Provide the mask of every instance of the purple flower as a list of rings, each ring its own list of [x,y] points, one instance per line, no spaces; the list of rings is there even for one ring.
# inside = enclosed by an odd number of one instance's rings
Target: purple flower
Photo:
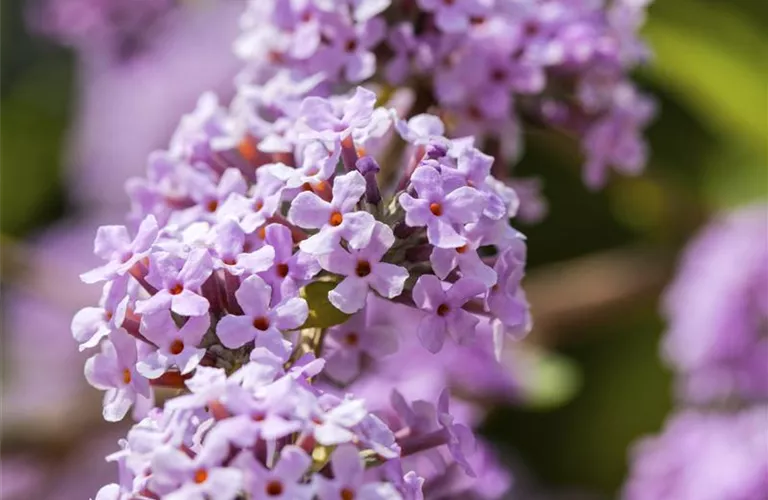
[[[439,117],[429,114],[420,114],[412,117],[406,121],[399,118],[394,110],[392,112],[395,129],[403,140],[414,145],[424,145],[436,142],[443,143],[446,149],[450,146],[450,142],[444,138],[445,128],[443,122]]]
[[[331,500],[351,498],[357,498],[375,500],[399,500],[401,497],[395,488],[389,483],[377,482],[366,483],[364,479],[364,463],[354,445],[341,445],[335,449],[331,457],[331,468],[334,476],[332,480],[319,475],[315,476],[317,495],[320,500]]]
[[[86,307],[78,311],[73,318],[71,324],[71,329],[73,336],[80,344],[80,351],[96,346],[105,336],[122,326],[128,305],[129,299],[127,295],[128,275],[118,278],[105,284],[99,307]]]
[[[302,192],[293,200],[288,215],[290,221],[302,228],[321,229],[318,233],[301,242],[299,249],[313,255],[321,255],[333,252],[339,242],[343,238],[356,248],[361,248],[369,242],[375,226],[373,217],[369,213],[354,210],[366,190],[366,181],[358,171],[353,171],[337,177],[333,184],[333,199],[329,203],[311,192]]]
[[[251,370],[251,373],[243,373],[242,386],[229,386],[223,400],[228,410],[235,414],[227,423],[233,425],[238,436],[247,438],[240,446],[247,447],[253,446],[257,438],[268,440],[274,440],[282,438],[301,430],[302,426],[301,422],[287,418],[295,408],[296,401],[291,396],[292,392],[296,390],[296,382],[289,377],[284,377],[272,383],[275,373],[271,370],[259,370],[263,374],[269,374],[260,381],[264,385],[269,384],[268,388],[262,390],[261,398],[255,399],[247,392],[252,389],[249,384],[255,380],[256,370],[259,362],[247,365],[246,372]],[[264,360],[263,355],[258,362]]]
[[[321,270],[316,259],[301,250],[294,252],[294,244],[290,229],[281,224],[269,224],[265,230],[265,243],[274,249],[274,265],[259,274],[272,288],[273,302],[277,303],[282,298],[288,298],[296,295],[300,287],[304,285]]]
[[[284,170],[287,175],[286,183],[286,187],[290,189],[301,187],[306,184],[311,186],[315,186],[330,179],[335,172],[340,158],[341,150],[340,143],[335,143],[333,149],[329,151],[322,141],[317,140],[310,143],[301,151],[301,163],[297,168]]]
[[[621,498],[633,500],[658,499],[662,500],[683,499],[710,500],[733,499],[761,499],[768,490],[768,434],[765,423],[767,408],[764,404],[752,408],[734,413],[709,413],[691,410],[686,410],[671,417],[660,435],[645,438],[634,446],[631,453],[631,470]]]
[[[481,283],[468,278],[463,278],[456,282],[446,291],[438,278],[432,275],[424,275],[419,278],[413,289],[413,300],[420,309],[427,313],[421,321],[418,327],[418,336],[425,348],[433,353],[439,352],[443,345],[447,333],[459,344],[463,343],[474,336],[475,328],[479,321],[477,317],[461,308],[466,302],[486,290],[485,286]]]
[[[275,305],[271,305],[272,289],[261,277],[253,275],[242,282],[235,295],[245,314],[244,316],[227,315],[220,320],[217,326],[217,335],[224,346],[234,349],[256,339],[257,345],[267,347],[278,355],[283,355],[288,348],[282,336],[281,330],[292,330],[299,327],[306,321],[308,314],[308,307],[305,300],[297,297],[289,298]]]
[[[189,194],[196,206],[184,212],[184,217],[193,220],[205,219],[214,221],[217,210],[232,194],[244,195],[247,188],[245,180],[241,172],[235,168],[228,168],[217,181],[203,173],[192,171],[187,175],[186,181]]]
[[[486,204],[483,195],[476,189],[466,186],[461,187],[447,193],[443,184],[443,178],[433,166],[420,166],[414,172],[411,178],[411,183],[419,197],[417,199],[407,193],[400,194],[398,200],[406,213],[405,222],[408,226],[415,227],[426,226],[429,242],[438,247],[447,248],[456,248],[465,244],[466,240],[459,232],[456,227],[460,225],[477,221]]]
[[[121,329],[110,334],[108,341],[101,342],[101,352],[87,360],[85,366],[85,376],[90,385],[98,389],[106,391],[103,404],[103,415],[106,421],[118,421],[122,419],[134,403],[140,398],[150,398],[149,382],[136,371],[137,353],[136,340]]]
[[[94,244],[94,253],[108,262],[102,266],[85,273],[80,276],[85,283],[93,283],[110,279],[117,276],[121,276],[128,272],[133,266],[149,254],[151,248],[158,236],[159,231],[157,222],[153,215],[148,215],[142,222],[134,239],[130,239],[129,232],[125,226],[103,226],[98,229]]]
[[[222,463],[229,452],[228,443],[211,443],[211,436],[209,436],[203,446],[203,450],[193,458],[177,448],[165,446],[154,454],[151,465],[152,473],[152,483],[154,488],[163,492],[162,498],[176,500],[235,500],[242,486],[242,474],[240,470],[229,467],[223,467]]]
[[[408,22],[402,22],[391,28],[389,32],[387,42],[389,47],[393,50],[394,54],[385,66],[384,71],[385,77],[387,82],[393,85],[399,85],[403,83],[409,75],[411,60],[418,46],[418,42],[415,36],[413,23]]]
[[[353,19],[357,22],[363,22],[371,19],[385,11],[391,4],[393,0],[352,0],[351,3],[353,7]]]
[[[365,419],[367,413],[364,404],[361,400],[349,399],[341,400],[329,395],[324,395],[313,412],[310,422],[313,435],[319,444],[330,446],[351,442],[356,438],[355,432],[351,430]],[[333,405],[330,409],[325,408],[329,402]]]
[[[250,451],[244,452],[236,458],[236,463],[246,471],[245,490],[253,498],[264,498],[290,500],[311,500],[314,494],[312,485],[300,484],[304,474],[312,463],[312,459],[299,447],[292,445],[288,445],[281,450],[280,457],[275,465],[270,470],[256,460]]]
[[[220,218],[234,217],[239,220],[239,224],[246,233],[250,233],[262,226],[277,212],[283,195],[284,182],[274,169],[269,168],[269,165],[264,165],[256,171],[256,183],[247,197],[237,193],[229,195],[219,209],[218,214]],[[280,164],[274,164],[275,168]]]
[[[365,129],[371,122],[376,101],[376,94],[362,87],[357,87],[353,96],[345,101],[341,109],[335,109],[331,100],[315,97],[306,97],[302,103],[300,113],[307,126],[316,133],[317,137],[327,141],[342,141],[355,131]]]
[[[608,166],[612,164],[623,173],[633,175],[639,174],[646,161],[647,149],[640,135],[640,131],[651,119],[655,110],[654,103],[647,97],[641,94],[629,83],[617,86],[613,93],[613,102],[607,113],[592,124],[584,133],[583,146],[587,159],[584,169],[584,182],[588,187],[597,188],[604,186]]]
[[[346,250],[339,246],[333,251],[320,257],[320,264],[325,270],[345,277],[328,295],[329,300],[336,308],[348,314],[354,313],[364,308],[369,288],[386,298],[392,298],[401,294],[406,280],[409,274],[405,268],[381,261],[384,255],[394,242],[394,235],[391,229],[382,223],[376,222],[369,242],[363,247],[356,250],[350,242],[350,248]]]
[[[376,69],[376,57],[372,51],[385,35],[386,25],[383,19],[376,17],[350,26],[345,21],[329,24],[325,33],[328,43],[320,48],[306,66],[315,71],[321,71],[329,75],[330,79],[336,79],[337,74],[343,75],[342,80],[352,83],[356,83],[371,77]]]
[[[207,350],[198,347],[210,325],[210,317],[206,315],[188,318],[182,326],[178,327],[169,311],[162,310],[151,315],[146,314],[142,317],[140,330],[144,337],[157,345],[158,349],[143,357],[137,365],[137,370],[144,376],[151,379],[159,377],[171,366],[176,366],[183,375],[195,369],[204,356]]]
[[[448,33],[459,33],[467,31],[470,25],[470,21],[472,17],[481,17],[487,14],[491,3],[487,0],[417,0],[418,5],[423,9],[434,14],[437,27]]]
[[[747,401],[763,400],[768,394],[768,338],[764,335],[768,315],[768,226],[765,222],[767,206],[759,203],[719,217],[702,230],[685,250],[676,277],[664,295],[663,312],[669,324],[662,346],[664,358],[679,374],[678,393],[685,400],[702,403],[736,398]]]
[[[213,264],[210,254],[204,249],[196,249],[191,252],[185,260],[168,253],[161,254],[151,260],[149,273],[145,280],[158,290],[149,299],[138,301],[136,305],[136,313],[141,314],[150,314],[167,309],[184,316],[200,316],[207,313],[210,305],[208,299],[200,294],[200,288],[212,272]]]
[[[345,384],[351,382],[360,371],[364,355],[374,359],[394,353],[397,348],[397,339],[391,329],[368,322],[366,310],[362,310],[351,317],[343,324],[330,329],[327,336],[326,346],[327,352],[323,355],[326,360],[324,373],[336,381]]]
[[[487,287],[492,287],[497,282],[497,275],[495,271],[482,260],[477,251],[480,245],[480,240],[477,238],[468,238],[467,243],[461,247],[453,248],[443,248],[435,247],[430,256],[430,261],[433,270],[437,277],[441,279],[445,279],[451,271],[458,267],[462,277],[471,278],[482,283]]]
[[[234,219],[228,219],[214,227],[211,236],[211,247],[215,251],[214,268],[223,269],[235,276],[262,272],[272,267],[276,251],[270,246],[264,246],[252,252],[245,252],[246,236],[239,224]]]
[[[475,474],[466,458],[476,450],[476,445],[473,433],[467,426],[457,423],[449,411],[449,393],[446,388],[440,395],[436,409],[437,420],[441,428],[445,430],[449,437],[447,445],[452,457],[468,476],[475,477]]]
[[[494,340],[498,358],[500,354],[504,337],[508,335],[519,338],[530,330],[531,322],[529,307],[524,292],[521,287],[521,281],[524,273],[525,253],[525,244],[517,239],[511,246],[498,256],[494,268],[498,277],[498,282],[488,292],[486,298],[486,306],[494,317],[493,324]]]

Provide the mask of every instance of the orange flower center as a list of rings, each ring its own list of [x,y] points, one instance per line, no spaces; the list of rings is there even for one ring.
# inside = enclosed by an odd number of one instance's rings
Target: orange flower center
[[[218,207],[218,200],[212,200],[207,203],[206,207],[207,211],[212,213],[216,211]]]
[[[181,294],[184,289],[183,285],[181,284],[176,284],[169,290],[172,295],[177,295]]]
[[[129,384],[133,378],[129,369],[124,369],[122,373],[122,379],[124,383],[125,384]]]
[[[428,206],[432,214],[436,216],[441,216],[443,212],[442,207],[439,203],[432,203]]]
[[[208,474],[206,470],[201,468],[201,469],[196,470],[194,474],[194,482],[198,484],[200,484],[206,481],[208,477]]]
[[[456,247],[456,252],[460,254],[461,254],[465,253],[468,249],[468,247],[466,244],[457,248]]]
[[[250,162],[254,162],[257,158],[258,154],[258,151],[254,142],[250,137],[245,137],[240,142],[237,147],[238,151],[244,159]]]
[[[335,227],[340,225],[343,221],[343,217],[341,213],[337,211],[334,211],[331,215],[329,219],[329,223],[330,225]]]

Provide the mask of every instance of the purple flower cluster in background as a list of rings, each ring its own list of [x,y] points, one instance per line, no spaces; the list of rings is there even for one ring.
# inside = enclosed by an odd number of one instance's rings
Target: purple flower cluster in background
[[[104,283],[99,307],[86,307],[74,317],[71,330],[83,349],[100,348],[86,363],[86,379],[104,392],[104,419],[121,420],[133,406],[135,418],[145,417],[130,433],[123,451],[113,457],[121,464],[122,480],[101,490],[100,498],[145,497],[235,499],[238,495],[304,498],[421,498],[422,488],[445,496],[480,495],[497,498],[511,485],[488,447],[475,441],[471,430],[485,414],[480,399],[516,397],[515,383],[497,361],[505,336],[518,337],[530,328],[528,306],[521,286],[526,258],[524,238],[508,224],[520,204],[514,190],[490,176],[495,159],[475,147],[473,138],[447,139],[440,118],[422,113],[405,121],[394,108],[377,107],[378,95],[364,88],[326,98],[311,94],[322,79],[295,80],[280,72],[262,85],[243,83],[228,109],[212,93],[202,96],[195,111],[183,118],[167,149],[150,155],[147,176],[127,183],[132,205],[128,226],[103,226],[97,233],[93,250],[105,263],[81,276],[86,283]],[[165,387],[192,391],[154,409],[154,390]],[[449,390],[463,388],[478,401],[458,400]]]
[[[489,141],[499,158],[516,159],[522,148],[520,137],[528,127],[547,126],[575,136],[581,141],[585,157],[584,180],[592,188],[604,185],[609,166],[627,174],[636,174],[643,168],[647,154],[641,134],[654,112],[654,102],[637,90],[627,76],[631,70],[648,59],[649,53],[636,32],[643,23],[648,0],[587,1],[583,0],[347,0],[343,1],[309,0],[285,2],[277,0],[252,0],[242,20],[244,31],[236,45],[237,53],[249,63],[243,79],[260,82],[285,69],[296,79],[319,76],[325,82],[325,92],[362,82],[376,83],[386,89],[410,88],[415,95],[414,115],[432,108],[444,119],[450,137],[471,134]],[[496,175],[504,175],[507,166],[498,165]]]
[[[768,490],[768,406],[760,405],[733,413],[724,413],[687,410],[671,417],[662,434],[656,437],[646,438],[638,443],[633,450],[633,468],[631,477],[625,486],[623,498],[630,500],[717,500],[732,499],[755,500],[763,498]]]
[[[663,342],[663,352],[667,361],[680,375],[679,393],[682,398],[693,403],[707,403],[730,397],[748,401],[764,401],[768,395],[768,206],[758,205],[729,214],[713,222],[701,232],[685,251],[677,277],[667,292],[664,303],[664,311],[669,323],[669,329]]]
[[[625,497],[630,500],[659,499],[762,499],[768,490],[768,408],[765,404],[768,397],[768,250],[768,205],[754,205],[723,216],[709,224],[685,250],[677,276],[666,294],[663,311],[669,322],[669,328],[663,341],[663,356],[676,372],[679,399],[684,408],[670,418],[666,428],[660,436],[643,440],[634,449],[630,477],[625,487]]]

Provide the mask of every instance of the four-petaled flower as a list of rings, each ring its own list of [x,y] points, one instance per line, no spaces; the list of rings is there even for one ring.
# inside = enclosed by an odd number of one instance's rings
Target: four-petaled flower
[[[238,348],[247,343],[256,340],[256,345],[266,347],[281,357],[289,351],[290,344],[283,337],[281,331],[296,329],[306,321],[308,314],[308,307],[305,300],[297,297],[293,297],[272,305],[272,289],[261,277],[254,275],[244,280],[235,294],[237,300],[245,314],[241,316],[227,315],[219,321],[216,332],[222,344],[226,347],[233,349]]]
[[[159,377],[171,366],[176,366],[183,375],[195,369],[207,351],[199,346],[210,325],[210,315],[195,316],[188,318],[180,328],[175,322],[170,311],[162,310],[152,314],[146,314],[142,317],[140,330],[144,337],[155,344],[159,348],[147,355],[138,363],[137,370],[146,377],[152,379]]]
[[[467,278],[462,278],[445,290],[441,281],[433,275],[424,275],[419,278],[413,289],[413,300],[418,307],[427,313],[421,321],[418,327],[418,336],[425,348],[433,353],[440,351],[444,343],[446,334],[450,335],[459,345],[474,336],[475,328],[479,321],[477,317],[462,308],[469,300],[486,290],[485,286],[480,282]]]
[[[368,243],[374,228],[374,218],[370,213],[354,210],[366,190],[365,178],[356,170],[334,178],[332,201],[328,202],[310,192],[302,192],[294,199],[288,214],[289,220],[301,228],[320,229],[320,231],[300,243],[300,250],[315,255],[322,255],[332,252],[337,246],[342,238],[355,248],[361,248]]]
[[[317,495],[320,500],[334,500],[341,499],[346,500],[358,498],[369,500],[398,500],[402,498],[392,484],[381,482],[365,482],[363,477],[365,470],[364,463],[356,447],[347,443],[336,448],[331,457],[331,467],[334,477],[333,479],[328,479],[320,475],[314,475],[317,486]]]
[[[386,298],[392,298],[400,295],[409,274],[405,268],[381,261],[384,255],[394,242],[394,236],[392,230],[382,223],[376,222],[370,240],[366,246],[358,249],[353,248],[351,242],[347,251],[339,246],[333,251],[319,258],[321,266],[328,271],[346,277],[328,295],[329,300],[336,308],[348,314],[355,313],[364,307],[367,297],[369,287]]]
[[[94,253],[108,262],[102,266],[94,269],[81,275],[82,281],[89,284],[114,278],[125,274],[137,263],[147,256],[158,237],[159,229],[157,221],[153,215],[147,215],[140,225],[135,238],[131,241],[128,230],[125,226],[103,226],[99,227],[94,243]]]
[[[398,200],[406,213],[405,222],[408,226],[415,227],[427,226],[428,241],[439,248],[456,248],[465,244],[466,240],[457,229],[461,225],[477,221],[486,206],[486,200],[482,193],[476,189],[468,186],[463,186],[446,193],[443,178],[435,167],[424,164],[415,170],[410,181],[419,197],[415,198],[408,193],[402,193]]]
[[[158,290],[148,299],[138,301],[136,305],[136,313],[141,314],[150,314],[167,309],[184,316],[200,316],[207,313],[210,305],[208,299],[200,294],[200,287],[211,274],[213,267],[213,261],[208,251],[204,249],[194,249],[188,256],[186,260],[181,259],[169,253],[159,256],[151,261],[150,268],[146,281]]]

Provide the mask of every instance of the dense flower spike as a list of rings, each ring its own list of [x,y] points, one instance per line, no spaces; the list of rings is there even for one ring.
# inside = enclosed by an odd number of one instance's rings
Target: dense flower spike
[[[445,118],[449,136],[472,134],[500,142],[499,155],[514,160],[519,153],[518,138],[525,127],[545,125],[575,136],[581,141],[585,157],[584,180],[591,188],[604,185],[610,166],[625,174],[634,174],[641,170],[648,156],[640,133],[654,113],[654,103],[636,89],[627,76],[632,69],[649,58],[648,51],[637,35],[649,0],[601,2],[554,0],[419,0],[408,2],[385,0],[311,0],[284,3],[278,0],[251,0],[241,22],[244,29],[235,49],[249,66],[243,78],[258,83],[285,69],[296,79],[312,77],[325,81],[314,91],[326,95],[329,89],[368,81],[390,88],[411,88],[416,95],[415,115],[433,107]],[[350,114],[362,100],[353,99],[345,109],[332,107],[326,100],[314,97],[305,104],[312,115],[310,127],[339,130],[322,132],[327,136],[348,134],[368,120],[365,114]]]
[[[392,477],[388,463],[402,452],[399,442],[383,421],[369,417],[359,400],[349,399],[341,386],[354,389],[390,357],[437,355],[446,359],[421,368],[434,371],[453,362],[445,341],[449,337],[467,361],[477,352],[500,351],[504,334],[524,331],[529,325],[527,305],[520,288],[525,262],[524,239],[507,223],[518,207],[515,192],[489,175],[493,159],[479,152],[469,139],[451,140],[439,134],[445,128],[439,118],[425,114],[403,122],[391,110],[374,107],[375,95],[360,88],[352,95],[323,99],[274,96],[269,110],[283,109],[271,126],[260,118],[260,125],[281,136],[282,150],[268,153],[272,139],[249,132],[255,115],[266,111],[257,101],[248,114],[237,97],[229,113],[207,98],[181,125],[170,150],[152,155],[147,179],[131,183],[133,218],[139,227],[133,241],[125,227],[113,226],[100,229],[94,248],[108,263],[83,275],[85,282],[106,282],[100,307],[84,308],[73,321],[73,334],[85,349],[101,344],[103,352],[90,359],[85,371],[92,385],[105,391],[105,418],[118,421],[137,402],[136,414],[146,414],[152,400],[150,386],[188,388],[191,392],[167,402],[162,417],[153,412],[139,428],[162,421],[166,432],[194,439],[146,458],[153,473],[118,489],[171,498],[213,497],[230,498],[246,493],[257,499],[264,490],[322,497],[348,492],[378,498],[417,498],[423,479],[403,471]],[[436,453],[447,470],[426,479],[428,485],[455,464],[473,477],[471,432],[448,411],[449,392],[443,392],[428,424],[403,430],[407,454]],[[384,306],[416,314],[416,321],[397,334],[374,311]],[[307,479],[307,459],[328,461],[328,473]],[[415,352],[397,349],[406,335],[424,345]],[[317,401],[299,403],[287,396],[298,387]],[[283,450],[276,462],[258,455],[277,446]],[[386,155],[388,143],[405,150],[401,160]],[[371,467],[382,469],[371,483],[360,472]],[[329,361],[324,374],[313,360],[311,352]],[[345,444],[329,455],[314,448]],[[229,445],[251,450],[233,458]],[[255,156],[243,143],[266,149]]]
[[[633,467],[622,497],[630,500],[659,499],[663,500],[680,499],[716,500],[723,499],[755,499],[763,497],[768,489],[768,430],[765,425],[768,407],[759,405],[751,409],[733,413],[704,412],[688,410],[671,417],[662,433],[642,440],[633,449]]]
[[[681,405],[659,436],[643,438],[633,449],[630,474],[623,495],[630,500],[650,498],[695,498],[700,499],[741,498],[761,498],[768,489],[768,431],[766,427],[768,387],[768,340],[765,335],[768,313],[768,232],[766,205],[753,205],[719,217],[702,230],[685,251],[678,274],[666,294],[663,309],[669,322],[669,329],[663,340],[663,352],[671,367],[677,371],[678,400]]]
[[[104,417],[119,421],[134,404],[134,416],[141,418],[113,459],[121,466],[121,483],[104,487],[99,498],[423,498],[422,485],[460,498],[475,494],[498,498],[510,484],[484,445],[471,436],[480,403],[458,401],[446,387],[465,388],[479,397],[509,398],[515,394],[515,383],[495,360],[505,336],[525,334],[531,323],[521,283],[525,265],[525,239],[508,224],[521,203],[514,189],[491,174],[496,158],[479,151],[472,136],[452,140],[441,117],[421,112],[404,120],[387,104],[387,92],[358,87],[345,94],[327,95],[328,78],[367,79],[386,23],[380,18],[390,2],[364,0],[343,6],[325,1],[262,3],[275,22],[264,34],[247,33],[239,48],[253,50],[272,44],[245,38],[266,35],[281,39],[282,58],[314,58],[326,77],[277,71],[266,80],[241,77],[237,94],[226,108],[210,93],[200,98],[196,110],[182,119],[168,149],[150,156],[146,177],[127,184],[132,203],[129,228],[109,225],[98,232],[94,251],[107,263],[83,275],[83,281],[104,283],[102,302],[79,312],[72,322],[73,335],[83,349],[102,347],[86,364],[87,379],[105,394]],[[455,9],[433,4],[442,27],[476,26],[479,12],[458,1]],[[183,390],[155,409],[152,388]],[[294,30],[302,31],[302,41],[289,39]],[[429,381],[403,387],[409,379]],[[336,16],[349,17],[328,27]],[[481,493],[494,484],[493,494]]]
[[[663,308],[669,322],[669,329],[663,343],[663,352],[670,365],[681,373],[679,391],[683,399],[696,403],[704,403],[733,398],[763,402],[768,395],[768,339],[765,334],[768,315],[768,231],[765,205],[756,205],[724,216],[710,224],[690,245],[683,257],[678,275],[667,292]]]

